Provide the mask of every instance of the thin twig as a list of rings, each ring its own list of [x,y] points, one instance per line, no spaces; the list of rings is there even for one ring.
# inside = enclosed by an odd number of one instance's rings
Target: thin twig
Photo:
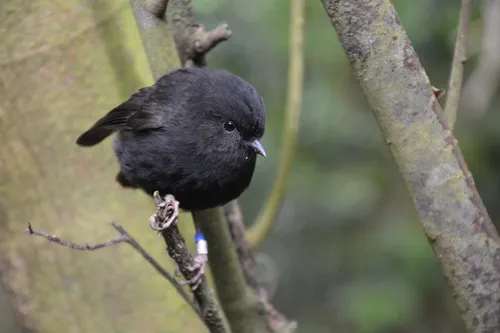
[[[453,60],[450,75],[448,86],[448,91],[444,113],[450,129],[453,129],[455,124],[461,98],[464,69],[464,65],[467,59],[467,46],[469,27],[472,9],[472,0],[462,0],[460,12]]]
[[[68,241],[42,231],[35,231],[30,222],[26,230],[29,235],[39,236],[44,238],[53,243],[76,250],[83,251],[93,251],[122,243],[127,243],[133,247],[139,254],[141,254],[146,261],[153,266],[158,273],[170,282],[185,301],[189,304],[202,320],[199,308],[193,302],[183,288],[168,271],[167,271],[150,255],[147,252],[124,228],[123,226],[112,220],[111,225],[121,234],[115,238],[99,243],[90,244],[90,243],[79,244]]]
[[[472,74],[470,76],[465,86],[461,103],[464,110],[467,110],[467,116],[478,118],[484,116],[494,97],[500,82],[500,37],[499,33],[500,29],[500,0],[485,0],[484,4],[482,17],[483,25],[483,31],[481,51],[478,63]]]
[[[121,243],[130,241],[128,237],[122,234],[112,239],[99,243],[89,243],[79,244],[68,241],[42,231],[35,231],[32,227],[31,223],[28,223],[26,230],[29,235],[39,236],[44,238],[51,242],[55,243],[59,245],[80,251],[92,251],[111,246]]]
[[[245,236],[245,228],[243,215],[239,206],[237,200],[233,200],[224,206],[224,211],[231,235],[232,240],[235,248],[248,285],[253,289],[256,294],[260,294],[260,286],[256,274],[255,266],[256,266],[254,255]]]
[[[267,292],[261,285],[257,277],[255,257],[245,237],[245,228],[242,214],[236,199],[224,206],[224,211],[229,227],[231,235],[246,281],[255,293],[259,297],[259,301],[266,314],[268,325],[272,332],[281,333],[296,331],[297,323],[289,320],[283,315],[276,310],[269,300],[269,296]]]
[[[287,103],[282,140],[281,157],[277,167],[276,178],[271,192],[265,206],[254,224],[247,232],[247,238],[252,248],[258,247],[262,242],[271,229],[273,224],[276,219],[282,204],[286,189],[286,185],[293,161],[297,139],[303,91],[302,87],[303,83],[303,68],[304,64],[303,45],[304,36],[305,4],[305,0],[293,0],[291,6],[290,40],[289,59],[289,80],[287,96]]]
[[[195,304],[191,298],[184,289],[175,279],[171,274],[167,271],[150,255],[147,252],[118,222],[112,221],[111,223],[114,228],[124,237],[128,238],[127,243],[131,245],[136,251],[140,253],[147,262],[150,263],[157,272],[166,279],[175,287],[177,291],[192,308],[198,314],[199,318],[203,321],[203,317],[201,315],[200,308]]]

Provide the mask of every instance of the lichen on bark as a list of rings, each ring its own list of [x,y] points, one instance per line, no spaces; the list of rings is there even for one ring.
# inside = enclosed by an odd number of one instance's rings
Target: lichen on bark
[[[456,140],[445,121],[441,107],[433,92],[428,78],[390,0],[323,0],[324,7],[335,29],[383,133],[385,139],[411,195],[426,235],[441,265],[444,274],[462,311],[464,321],[471,332],[491,333],[500,331],[500,257],[499,237],[482,202]]]

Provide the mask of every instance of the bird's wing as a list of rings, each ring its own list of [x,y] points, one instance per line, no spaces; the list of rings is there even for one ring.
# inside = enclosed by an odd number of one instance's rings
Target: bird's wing
[[[77,144],[83,146],[92,146],[97,144],[113,133],[117,131],[126,129],[134,131],[138,131],[157,128],[161,126],[162,120],[161,114],[151,112],[158,108],[154,108],[148,100],[154,88],[148,87],[141,89],[132,95],[128,100],[110,111],[77,139]]]
[[[179,105],[185,95],[184,91],[196,80],[200,72],[200,68],[196,73],[193,69],[182,68],[173,71],[160,78],[153,86],[140,89],[125,102],[110,111],[77,139],[77,144],[84,146],[92,146],[99,143],[114,132],[122,130],[141,131],[151,129],[159,128],[167,121],[165,113],[171,103],[175,99]]]

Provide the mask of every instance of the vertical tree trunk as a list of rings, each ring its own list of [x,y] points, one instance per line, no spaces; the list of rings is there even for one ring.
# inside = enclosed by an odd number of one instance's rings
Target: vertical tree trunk
[[[151,200],[140,192],[121,189],[114,179],[117,168],[111,149],[111,139],[91,149],[80,148],[75,143],[76,137],[99,117],[140,87],[150,84],[152,79],[128,0],[4,0],[0,2],[0,220],[0,276],[20,325],[27,330],[39,332],[184,332],[188,330],[205,330],[192,311],[169,285],[135,252],[125,244],[95,252],[79,252],[56,246],[43,239],[29,237],[24,231],[27,223],[77,242],[101,241],[116,236],[116,232],[107,223],[114,218],[125,225],[152,254],[165,263],[169,262],[161,242],[148,227],[148,218],[154,210]],[[179,62],[173,45],[165,45],[165,52],[172,54],[172,64]]]

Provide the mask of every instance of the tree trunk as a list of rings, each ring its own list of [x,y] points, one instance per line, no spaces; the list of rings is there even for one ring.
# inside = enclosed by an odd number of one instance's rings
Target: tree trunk
[[[151,84],[152,78],[129,3],[125,0],[2,0],[0,4],[0,160],[0,276],[19,324],[26,330],[38,332],[167,332],[205,331],[201,323],[172,287],[164,280],[128,245],[124,244],[90,253],[75,251],[52,244],[41,238],[30,238],[24,230],[30,221],[36,229],[41,229],[76,242],[93,242],[106,240],[117,235],[108,223],[113,219],[119,220],[158,260],[172,268],[160,239],[148,227],[148,218],[154,211],[153,201],[141,192],[121,189],[114,179],[118,169],[111,148],[111,139],[89,150],[75,145],[76,138],[98,118],[142,86]],[[165,51],[172,54],[172,65],[178,63],[174,45],[165,45]],[[180,223],[184,229],[192,224]]]
[[[475,333],[487,333],[500,332],[500,238],[483,204],[457,142],[445,119],[441,108],[427,76],[390,0],[354,0],[348,1],[322,0],[323,4],[379,124],[387,144],[398,166],[412,198],[426,236],[436,255],[454,296],[462,312],[463,319],[469,331]]]

